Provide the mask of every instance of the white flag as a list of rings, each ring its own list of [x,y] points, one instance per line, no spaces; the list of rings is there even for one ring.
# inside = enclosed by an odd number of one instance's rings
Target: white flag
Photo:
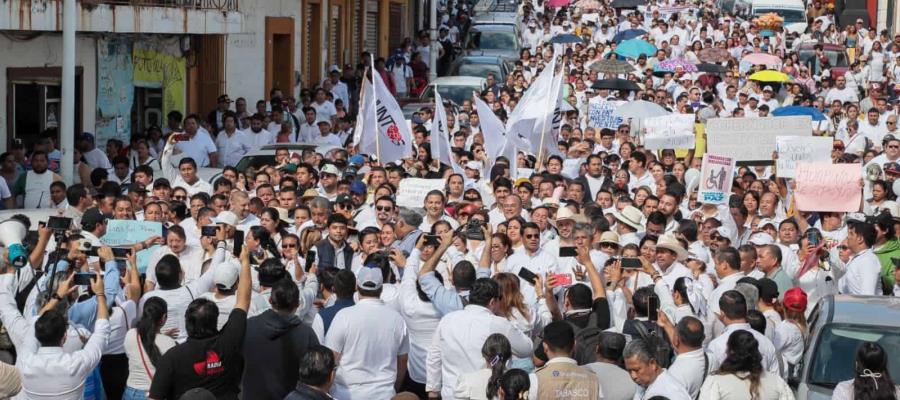
[[[447,126],[447,117],[442,98],[436,89],[434,95],[435,104],[434,115],[430,140],[430,146],[432,158],[452,167],[455,173],[464,174],[464,170],[457,164],[451,153],[451,145],[449,132]]]
[[[490,107],[482,100],[474,95],[474,103],[479,118],[479,122],[482,134],[484,138],[484,142],[488,157],[492,165],[494,160],[502,155],[507,158],[510,164],[510,174],[512,179],[516,179],[517,146],[509,137],[503,124]]]
[[[373,88],[369,80],[363,78],[363,82],[360,97],[359,110],[356,119],[356,123],[354,129],[354,133],[353,146],[359,146],[360,152],[368,154],[375,154],[374,134],[364,138],[365,127],[367,118],[373,110],[372,105],[374,101],[373,96],[374,95]],[[372,151],[363,150],[369,145],[372,145]],[[363,143],[363,139],[369,139],[368,143]]]
[[[537,153],[540,143],[535,143],[534,131],[538,131],[537,139],[540,140],[541,118],[548,118],[548,110],[556,103],[550,100],[555,98],[554,88],[558,91],[558,87],[555,82],[556,55],[546,66],[532,83],[510,115],[507,124],[507,131],[517,147],[522,150]]]
[[[366,90],[366,96],[362,97],[360,111],[363,116],[363,129],[359,130],[361,136],[360,143],[360,153],[375,154],[383,164],[399,161],[412,155],[412,134],[409,127],[406,123],[401,109],[382,80],[378,72],[373,70],[372,73],[374,90]],[[368,93],[372,93],[371,97]]]

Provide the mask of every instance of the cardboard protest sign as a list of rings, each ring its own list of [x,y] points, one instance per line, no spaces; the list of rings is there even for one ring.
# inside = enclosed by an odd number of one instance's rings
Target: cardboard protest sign
[[[860,208],[862,192],[860,187],[861,173],[861,164],[801,163],[796,165],[796,188],[794,194],[797,208],[802,211],[845,212],[857,212]]]
[[[699,184],[698,201],[702,203],[715,204],[726,204],[730,195],[734,176],[735,162],[734,158],[706,153],[703,157]]]
[[[443,191],[445,187],[445,181],[441,179],[406,178],[401,180],[396,197],[397,206],[410,207],[423,207],[427,193],[433,190],[439,190]]]
[[[734,158],[738,163],[755,164],[772,164],[772,154],[776,147],[776,138],[780,136],[812,136],[811,121],[810,116],[787,116],[785,117],[750,118],[718,118],[708,120],[706,126],[708,152]]]
[[[129,246],[148,239],[154,236],[162,236],[162,226],[161,222],[145,221],[123,220],[109,220],[106,234],[101,238],[101,242],[109,246]],[[149,259],[152,254],[159,246],[155,245],[150,248],[141,251],[135,254],[138,271],[142,273],[148,268]]]
[[[651,150],[670,149],[693,149],[696,143],[694,131],[694,126],[695,116],[692,114],[673,114],[664,116],[645,118],[642,121],[643,126],[646,130],[646,135],[644,139],[644,147]]]
[[[778,156],[776,164],[777,176],[783,178],[794,178],[795,174],[796,164],[800,162],[815,163],[831,163],[831,152],[834,140],[830,137],[777,136],[776,141],[776,149]]]

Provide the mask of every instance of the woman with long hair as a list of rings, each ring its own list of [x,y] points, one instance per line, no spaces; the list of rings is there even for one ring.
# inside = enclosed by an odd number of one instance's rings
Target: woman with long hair
[[[481,256],[479,268],[490,268],[493,275],[506,269],[506,262],[508,257],[513,254],[511,243],[507,235],[502,233],[495,233],[488,237]]]
[[[893,400],[900,399],[900,391],[891,378],[888,366],[888,360],[889,356],[881,345],[875,342],[862,342],[857,350],[854,370],[856,375],[853,379],[841,382],[834,389],[831,399],[838,400]]]
[[[758,349],[758,342],[751,332],[743,330],[732,332],[728,339],[726,357],[721,363],[717,372],[708,376],[700,390],[699,400],[732,399],[761,400],[785,400],[794,398],[792,390],[780,376],[765,371],[762,364],[762,356]]]
[[[462,400],[488,400],[493,399],[500,385],[500,380],[507,368],[507,364],[512,356],[510,343],[504,335],[495,332],[486,339],[481,351],[482,356],[485,361],[485,368],[477,371],[466,373],[459,377],[454,393],[454,398]]]
[[[142,400],[147,398],[151,382],[156,371],[156,366],[164,353],[176,345],[176,340],[160,332],[167,319],[167,302],[159,297],[150,297],[145,301],[140,319],[136,323],[136,327],[131,329],[126,333],[124,343],[125,352],[128,358],[129,374],[123,400]]]
[[[287,235],[286,226],[287,228],[287,223],[280,219],[280,214],[278,210],[272,207],[268,207],[262,210],[260,217],[260,225],[264,227],[276,245],[280,245],[283,236]]]
[[[250,227],[247,232],[245,240],[245,245],[250,252],[251,256],[251,264],[258,265],[262,263],[265,259],[272,258],[279,258],[280,253],[277,246],[272,239],[270,234],[266,228],[259,225]]]
[[[507,319],[519,330],[530,337],[542,330],[544,326],[552,320],[552,316],[544,298],[542,291],[543,287],[539,278],[533,289],[537,300],[534,306],[526,305],[525,298],[520,287],[520,278],[514,274],[505,272],[496,275],[492,278],[498,283],[500,296],[495,314]],[[521,359],[515,357],[510,365],[517,368],[521,368],[527,371],[533,370],[534,366],[530,357]]]

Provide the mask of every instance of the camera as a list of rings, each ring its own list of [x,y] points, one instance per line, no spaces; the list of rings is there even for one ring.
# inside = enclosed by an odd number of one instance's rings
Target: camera
[[[463,233],[466,238],[472,240],[485,240],[484,231],[483,233],[482,227],[484,223],[481,219],[470,219],[466,225],[465,225]]]

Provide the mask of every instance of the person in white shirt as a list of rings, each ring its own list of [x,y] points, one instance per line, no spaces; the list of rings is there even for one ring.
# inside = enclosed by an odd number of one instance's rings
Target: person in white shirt
[[[549,252],[541,248],[540,228],[534,222],[526,222],[520,230],[524,246],[522,250],[515,253],[507,259],[506,270],[501,272],[507,272],[512,273],[518,276],[520,271],[524,268],[545,279],[548,274],[561,272],[559,266],[558,254]],[[536,304],[538,300],[535,290],[531,282],[527,281],[520,277],[520,286],[524,299],[525,304]]]
[[[846,264],[846,274],[838,281],[839,292],[843,294],[864,295],[882,295],[881,263],[871,248],[874,244],[876,239],[876,233],[873,225],[862,221],[850,220],[848,224],[847,245],[852,253]]]
[[[339,363],[335,384],[332,388],[332,394],[338,399],[386,399],[392,397],[403,382],[406,373],[409,344],[406,324],[401,315],[383,302],[380,298],[384,282],[381,268],[364,267],[357,274],[357,286],[360,299],[355,305],[340,310],[335,316],[326,335],[326,346],[334,351]]]
[[[164,353],[177,345],[176,341],[160,331],[167,320],[167,303],[160,297],[152,297],[145,302],[141,311],[141,319],[137,322],[136,327],[131,329],[126,333],[124,343],[125,352],[128,358],[128,373],[127,386],[125,390],[125,397],[139,395],[144,397],[150,388],[152,377],[156,370],[156,364]]]
[[[68,296],[73,284],[74,274],[65,280],[61,281],[56,291],[40,311],[33,325],[25,319],[16,306],[15,271],[8,267],[7,272],[0,277],[0,318],[6,327],[29,324],[28,335],[9,335],[17,352],[16,368],[21,375],[22,388],[19,397],[28,399],[37,398],[70,399],[75,400],[84,398],[85,379],[95,370],[99,363],[109,335],[109,311],[104,288],[103,276],[99,274],[91,281],[91,288],[98,299],[96,313],[97,317],[92,334],[87,338],[83,348],[72,352],[65,352],[62,345],[66,340],[68,322],[65,313],[59,310],[59,299]]]
[[[667,335],[671,340],[671,344],[677,355],[674,361],[667,370],[673,376],[684,385],[685,390],[690,394],[691,398],[695,398],[699,395],[702,384],[711,371],[713,363],[710,355],[705,352],[703,345],[705,337],[703,324],[699,319],[689,316],[682,319],[673,325],[666,313],[659,313],[659,325],[662,326]]]
[[[304,114],[304,119],[299,126],[299,141],[305,143],[311,143],[316,137],[320,136],[320,130],[318,124],[316,108],[311,107],[305,107],[301,110]]]
[[[634,381],[638,386],[634,396],[634,400],[647,400],[656,396],[663,396],[671,400],[688,400],[692,399],[682,383],[667,370],[658,364],[655,353],[652,349],[651,344],[642,339],[634,339],[626,345],[623,355],[625,366]]]
[[[333,116],[337,114],[337,111],[332,101],[328,100],[326,91],[322,88],[316,89],[315,100],[309,105],[316,110],[316,122],[326,121],[330,121]]]
[[[341,72],[337,65],[333,65],[330,70],[328,80],[332,87],[331,92],[335,100],[339,99],[342,100],[345,105],[349,104],[350,100],[349,92],[347,84],[340,80]]]
[[[263,128],[263,124],[264,116],[258,113],[251,116],[249,129],[243,131],[251,138],[254,148],[255,151],[265,145],[271,144],[275,142],[275,134]]]
[[[724,358],[716,374],[709,376],[704,383],[700,391],[699,399],[703,400],[722,399],[794,399],[792,390],[778,373],[765,369],[765,357],[758,333],[754,330],[737,330],[727,337],[727,358]]]
[[[188,196],[192,196],[198,193],[213,193],[212,186],[207,182],[197,176],[197,169],[199,164],[192,157],[184,157],[179,160],[177,174],[171,163],[171,158],[176,145],[175,135],[171,135],[163,151],[161,163],[162,163],[163,175],[171,181],[173,188],[182,187],[188,192]]]
[[[183,153],[185,157],[190,157],[201,167],[217,167],[219,159],[217,154],[218,150],[209,133],[200,127],[199,122],[199,118],[195,115],[188,115],[184,121],[184,130],[183,134],[174,134],[170,136],[170,140],[177,138],[175,144],[176,154]],[[167,167],[164,164],[163,168]]]
[[[773,374],[778,375],[781,369],[774,345],[764,334],[752,329],[746,319],[748,306],[745,296],[736,290],[730,290],[722,294],[719,300],[719,312],[718,317],[725,326],[724,332],[710,342],[707,349],[714,357],[713,369],[717,370],[721,361],[726,359],[728,339],[734,332],[743,331],[751,332],[758,342],[765,370]]]
[[[255,145],[252,137],[237,129],[236,125],[237,121],[235,113],[228,111],[223,118],[223,122],[224,128],[218,135],[215,141],[218,151],[219,165],[223,167],[231,166],[235,166],[245,154],[255,149]]]
[[[341,147],[342,143],[340,138],[336,135],[332,133],[332,127],[330,122],[322,120],[317,122],[318,129],[319,131],[317,135],[313,137],[312,142],[313,144],[330,146]]]
[[[481,278],[476,280],[469,294],[469,301],[463,310],[452,312],[444,316],[439,323],[431,342],[426,361],[427,377],[426,392],[437,394],[446,399],[452,399],[458,377],[463,374],[481,369],[484,363],[480,351],[486,339],[492,334],[497,333],[506,336],[510,343],[513,356],[522,358],[532,356],[532,340],[519,330],[508,320],[493,314],[501,295],[498,284],[489,278]]]
[[[113,168],[106,153],[95,147],[95,138],[93,134],[85,132],[80,135],[77,144],[79,150],[88,166],[90,166],[92,170],[98,168],[108,169]]]

